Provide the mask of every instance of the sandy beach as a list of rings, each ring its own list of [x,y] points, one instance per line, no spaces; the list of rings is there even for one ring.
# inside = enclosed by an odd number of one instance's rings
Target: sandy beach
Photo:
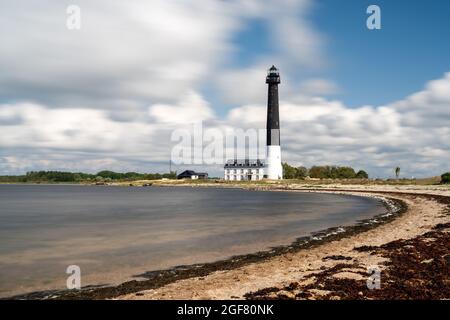
[[[411,186],[329,185],[325,186],[285,185],[282,190],[291,189],[295,192],[326,192],[341,193],[372,197],[386,197],[403,201],[407,206],[406,211],[392,221],[380,225],[370,230],[308,248],[275,256],[230,270],[219,270],[203,276],[192,277],[170,283],[154,289],[138,291],[114,297],[114,299],[315,299],[368,299],[449,298],[450,273],[449,269],[450,193],[449,186]],[[366,283],[372,269],[377,267],[381,272],[381,289],[369,290]]]

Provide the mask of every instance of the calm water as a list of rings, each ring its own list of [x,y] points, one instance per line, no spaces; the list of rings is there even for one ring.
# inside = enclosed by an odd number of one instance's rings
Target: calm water
[[[238,254],[248,253],[282,244],[288,244],[298,237],[333,226],[353,224],[357,220],[371,217],[384,211],[384,206],[376,200],[358,197],[340,195],[284,192],[262,192],[231,189],[215,189],[180,187],[167,188],[159,187],[111,187],[47,185],[0,185],[0,296],[39,290],[66,287],[66,266],[74,264],[80,266],[82,275],[82,285],[95,284],[112,284],[122,282],[146,271],[186,264],[212,261]]]

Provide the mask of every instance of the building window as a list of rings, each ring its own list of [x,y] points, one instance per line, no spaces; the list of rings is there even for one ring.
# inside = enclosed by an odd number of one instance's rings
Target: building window
[[[256,180],[259,180],[259,175],[256,175]]]
[[[256,169],[256,173],[259,174],[259,169]]]
[[[236,168],[235,170],[234,168],[233,173],[236,174],[237,172]]]

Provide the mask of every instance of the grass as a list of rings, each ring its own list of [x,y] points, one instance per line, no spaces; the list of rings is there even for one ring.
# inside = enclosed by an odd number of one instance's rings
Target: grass
[[[204,185],[243,186],[259,186],[270,185],[287,186],[297,184],[306,187],[318,187],[335,184],[344,185],[440,185],[440,177],[430,177],[432,178],[416,179],[389,179],[385,180],[381,179],[308,179],[304,180],[298,179],[287,179],[279,181],[270,180],[250,181],[227,181],[219,179],[195,180],[186,179],[186,180],[145,180],[131,181],[115,182],[112,184],[127,186],[129,185],[140,186],[147,184],[158,185],[183,185],[200,186]]]
[[[305,187],[318,187],[337,184],[342,185],[426,185],[440,185],[440,177],[429,177],[431,178],[415,179],[304,179],[287,179],[279,181],[270,180],[250,181],[226,181],[219,179],[195,180],[180,180],[172,179],[150,180],[114,180],[105,183],[120,186],[127,186],[131,185],[136,186],[142,186],[146,184],[157,185],[189,185],[196,186],[217,184],[215,185],[244,186],[257,186],[272,185],[287,186],[296,184]],[[85,181],[69,182],[73,184],[94,184],[96,181]],[[27,182],[30,184],[36,184],[40,183],[51,184],[59,184],[56,182],[46,182]],[[7,184],[9,182],[3,182],[3,184]],[[68,182],[60,182],[63,184]]]

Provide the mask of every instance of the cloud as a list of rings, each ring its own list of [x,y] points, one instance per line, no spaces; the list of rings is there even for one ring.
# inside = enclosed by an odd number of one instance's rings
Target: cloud
[[[21,103],[14,105],[2,105],[1,110],[7,114],[16,113],[21,120],[19,123],[3,126],[0,138],[0,145],[4,148],[58,149],[63,150],[79,150],[96,152],[117,150],[118,145],[124,151],[133,145],[134,138],[140,134],[151,134],[153,128],[140,123],[123,123],[112,121],[104,111],[98,110],[69,108],[61,109],[54,109],[31,103]],[[123,138],[130,139],[126,144],[122,143]]]
[[[309,79],[301,83],[300,90],[302,92],[305,94],[313,96],[319,96],[338,93],[339,90],[337,85],[333,82],[329,80],[325,79],[313,78],[314,79]]]
[[[318,32],[314,28],[308,18],[308,14],[313,10],[314,2],[310,0],[292,0],[270,1],[263,2],[256,0],[244,1],[236,1],[237,6],[236,11],[245,18],[252,19],[257,18],[266,22],[268,26],[270,41],[273,48],[277,49],[277,55],[273,58],[280,62],[280,67],[288,66],[301,66],[309,68],[323,66],[325,62],[323,53],[324,37]]]
[[[149,115],[157,121],[161,123],[180,124],[192,123],[200,121],[206,121],[214,118],[214,114],[207,101],[204,100],[202,96],[195,92],[190,92],[181,98],[177,105],[159,104],[152,105],[149,109]]]
[[[79,0],[74,3],[81,8],[81,31],[71,31],[66,28],[66,3],[58,1],[3,1],[0,5],[0,11],[5,13],[0,18],[2,46],[0,53],[0,96],[6,100],[23,100],[25,92],[28,100],[54,107],[123,108],[123,101],[132,98],[127,105],[146,107],[150,101],[176,101],[178,97],[188,91],[207,78],[228,49],[227,38],[238,23],[235,16],[227,13],[227,5],[220,1],[201,0],[193,2],[165,0],[122,2],[105,0],[94,1]]]
[[[450,72],[447,72],[442,79],[431,81],[426,85],[425,89],[410,96],[406,99],[393,104],[391,107],[403,114],[402,124],[406,126],[413,127],[419,126],[424,127],[448,127],[450,116],[450,89]]]
[[[0,11],[9,13],[0,17],[2,48],[0,52],[0,96],[4,100],[15,101],[23,99],[25,92],[27,100],[53,107],[74,107],[110,109],[114,114],[118,108],[145,108],[149,103],[174,102],[181,96],[222,75],[219,68],[232,52],[231,36],[252,19],[261,17],[273,32],[271,39],[279,49],[277,56],[266,59],[304,65],[310,65],[322,55],[317,44],[319,37],[303,20],[301,13],[308,10],[310,1],[303,0],[278,2],[216,1],[200,0],[192,2],[170,0],[136,1],[130,2],[102,0],[95,1],[79,0],[74,3],[81,8],[81,31],[71,31],[66,28],[66,3],[58,1],[2,1]],[[279,16],[283,16],[282,24],[289,24],[278,27],[280,21]],[[249,94],[256,97],[254,89]],[[232,77],[225,74],[224,79]]]
[[[222,99],[225,103],[236,105],[252,102],[253,103],[262,103],[267,98],[261,93],[266,91],[265,77],[266,75],[267,64],[241,69],[231,70],[223,72],[221,76],[217,81],[217,85],[221,93]]]

